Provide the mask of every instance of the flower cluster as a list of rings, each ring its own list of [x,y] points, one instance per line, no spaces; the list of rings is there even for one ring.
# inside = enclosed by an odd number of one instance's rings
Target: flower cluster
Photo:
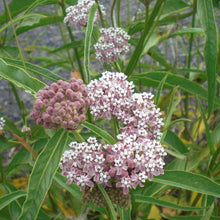
[[[64,18],[64,22],[71,26],[74,24],[75,24],[78,26],[86,26],[88,21],[89,12],[93,4],[95,4],[95,1],[93,0],[79,0],[77,5],[71,6],[66,9],[66,13],[67,13],[66,17]],[[101,5],[99,5],[102,12],[102,14],[106,15],[105,14],[104,6],[100,4]],[[97,11],[96,13],[95,22],[97,22],[99,18],[99,15]]]
[[[93,115],[97,118],[114,117],[121,122],[120,133],[117,137],[118,142],[113,145],[107,145],[101,146],[94,137],[87,140],[88,143],[79,143],[73,142],[70,146],[74,149],[64,153],[60,166],[63,170],[62,174],[68,178],[68,184],[74,180],[83,190],[87,187],[93,187],[95,181],[105,187],[110,187],[123,188],[123,192],[126,196],[131,188],[135,189],[138,185],[142,186],[146,179],[152,180],[153,177],[163,173],[163,167],[164,165],[163,158],[166,154],[159,141],[161,135],[160,128],[163,124],[159,110],[152,101],[153,95],[150,93],[133,93],[134,83],[126,81],[126,76],[122,73],[118,73],[104,72],[99,80],[94,80],[88,85],[91,102],[90,108]]]
[[[5,125],[5,120],[2,116],[0,119],[0,130],[3,130]]]
[[[86,86],[81,79],[77,80],[71,77],[70,82],[67,82],[60,80],[56,83],[52,83],[50,86],[46,86],[43,90],[39,90],[33,109],[33,111],[30,115],[31,120],[36,120],[36,122],[39,126],[43,125],[44,127],[49,129],[52,128],[56,128],[60,126],[68,130],[73,130],[77,129],[80,124],[85,121],[86,117],[85,114],[90,104],[90,99],[88,96],[88,90]]]
[[[90,137],[87,141],[82,143],[72,142],[69,145],[72,149],[68,151],[65,151],[61,159],[60,166],[62,170],[62,174],[68,178],[67,184],[71,184],[73,180],[77,185],[81,185],[81,190],[85,190],[85,186],[93,187],[95,182],[111,187],[111,183],[109,182],[110,178],[111,178],[106,169],[108,167],[106,159],[106,153],[102,150],[108,147],[106,145],[102,146],[102,145],[98,143],[95,137]]]
[[[109,119],[113,116],[119,120],[125,119],[127,109],[130,109],[130,98],[134,90],[134,86],[133,83],[126,80],[127,76],[123,73],[115,72],[117,73],[105,71],[107,72],[102,73],[102,77],[98,80],[92,80],[88,86],[89,92],[89,97],[91,98],[92,104],[90,108],[91,112],[96,118],[94,119],[107,117]]]
[[[99,42],[94,45],[95,50],[96,50],[95,54],[97,59],[102,63],[106,62],[108,63],[116,61],[120,55],[122,55],[129,51],[128,42],[130,38],[130,36],[124,31],[120,28],[113,28],[112,27],[105,29],[106,28],[102,28],[100,31],[102,35],[101,36],[98,41]]]

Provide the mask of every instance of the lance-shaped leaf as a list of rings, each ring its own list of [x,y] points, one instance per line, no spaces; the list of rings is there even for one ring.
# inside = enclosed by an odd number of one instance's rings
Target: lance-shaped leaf
[[[10,193],[0,198],[0,210],[7,206],[7,205],[21,197],[26,195],[26,192],[22,191],[17,191]]]
[[[45,84],[39,80],[35,78],[30,76],[24,69],[11,65],[7,64],[3,59],[0,59],[0,77],[1,77],[7,80],[12,83],[19,88],[23,89],[32,94],[32,95],[36,95],[39,90],[45,87]]]
[[[166,169],[164,175],[161,175],[153,178],[153,181],[156,182],[176,187],[179,187],[184,189],[198,192],[204,194],[211,195],[216,197],[220,197],[220,185],[209,178],[205,176],[203,176],[199,174],[189,172],[181,171],[168,171]]]
[[[193,207],[185,206],[180,205],[165,201],[164,200],[156,199],[152,197],[141,195],[135,195],[134,197],[136,202],[145,203],[153,204],[158,205],[163,207],[167,207],[173,209],[189,211],[201,210],[202,208],[197,207]]]
[[[97,4],[93,4],[90,10],[89,15],[86,31],[85,38],[84,56],[84,65],[86,73],[87,79],[87,83],[91,82],[90,81],[89,66],[90,49],[91,40],[93,28],[94,23],[95,19],[96,12],[98,7]]]
[[[29,180],[27,196],[26,200],[23,206],[21,215],[19,219],[22,220],[32,219],[33,220],[37,218],[39,211],[47,192],[49,189],[52,182],[53,178],[56,173],[64,148],[66,144],[67,136],[67,131],[60,130],[55,133],[53,137],[48,142],[44,149],[38,157],[33,168],[33,170]]]
[[[217,33],[215,20],[214,16],[214,12],[211,0],[199,0],[198,3],[198,14],[204,30],[206,39],[205,46],[204,56],[205,60],[207,73],[208,81],[208,115],[210,116],[213,109],[214,103],[215,92],[216,84],[216,74],[217,54],[217,50],[218,46],[217,41]]]
[[[111,145],[111,144],[115,144],[117,142],[109,133],[93,124],[92,124],[88,122],[84,122],[82,125],[99,136],[103,138],[104,141],[105,139],[106,143],[107,143]]]

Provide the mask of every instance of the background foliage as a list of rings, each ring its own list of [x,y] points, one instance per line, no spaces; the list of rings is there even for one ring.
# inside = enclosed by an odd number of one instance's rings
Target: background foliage
[[[218,29],[220,4],[218,0],[142,0],[138,2],[130,0],[115,0],[108,3],[110,9],[102,22],[102,26],[119,26],[126,30],[131,37],[130,42],[131,46],[129,55],[108,66],[103,67],[95,60],[94,50],[91,46],[97,41],[100,34],[98,26],[93,26],[93,14],[97,7],[96,4],[91,12],[87,27],[77,30],[86,35],[77,35],[76,31],[63,23],[66,7],[77,3],[73,0],[14,0],[8,1],[2,0],[1,5],[4,10],[0,16],[0,74],[1,82],[8,81],[12,90],[20,112],[21,120],[15,121],[2,115],[6,120],[6,126],[0,137],[0,151],[2,156],[0,160],[0,219],[66,219],[82,216],[95,219],[122,218],[120,219],[220,219],[219,199],[220,195],[220,122],[219,118],[220,96],[220,57]],[[22,100],[19,90],[24,90],[35,98],[38,91],[51,82],[60,79],[68,80],[70,76],[83,78],[86,83],[90,78],[97,77],[106,68],[111,68],[124,73],[135,83],[137,91],[152,91],[155,95],[155,102],[163,112],[165,125],[161,141],[169,155],[166,159],[165,174],[153,178],[152,182],[146,182],[145,187],[131,191],[132,202],[129,208],[114,207],[108,200],[109,209],[95,207],[93,204],[86,205],[81,203],[81,192],[76,184],[66,185],[66,179],[61,175],[58,167],[60,158],[67,144],[76,137],[71,133],[61,130],[56,131],[46,130],[29,121],[29,109]],[[112,133],[103,129],[105,123],[99,120],[93,123],[85,122],[78,131],[84,138],[94,135],[102,139],[107,143],[112,144],[115,140]],[[59,26],[61,39],[59,47],[39,44],[47,31],[39,32],[34,39],[30,39],[30,34],[39,28],[55,24]],[[4,156],[13,151],[15,152],[10,160]],[[44,6],[53,7],[49,11]],[[44,55],[36,55],[39,50]],[[134,13],[133,4],[137,6]],[[5,166],[4,160],[8,162]],[[126,12],[126,16],[121,15]]]

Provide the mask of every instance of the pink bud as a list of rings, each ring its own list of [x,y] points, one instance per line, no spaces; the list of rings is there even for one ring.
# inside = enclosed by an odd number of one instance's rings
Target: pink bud
[[[70,98],[72,97],[70,96],[72,96],[74,92],[70,89],[67,89],[66,92],[66,96]]]
[[[60,116],[64,116],[66,113],[67,112],[63,109],[60,109],[58,112],[58,113]]]
[[[81,123],[85,121],[86,120],[86,116],[85,115],[81,115],[79,116],[80,120]]]
[[[80,121],[80,118],[77,116],[74,116],[73,120],[76,124],[77,123]]]
[[[51,88],[48,92],[48,96],[51,98],[55,96],[55,93]]]
[[[39,117],[36,121],[37,125],[39,126],[43,125],[43,120],[40,118]]]
[[[56,116],[54,120],[55,123],[60,124],[62,122],[62,118],[60,116]]]
[[[63,121],[62,124],[63,127],[67,127],[68,123],[65,121]]]
[[[51,116],[45,112],[44,112],[42,116],[42,117],[45,122],[49,122],[51,120]]]
[[[58,89],[58,87],[57,83],[52,83],[50,86],[50,87],[55,93]]]
[[[68,127],[73,128],[76,126],[75,122],[71,120],[71,121],[68,122]]]
[[[53,107],[49,106],[46,110],[46,111],[50,116],[53,112]]]
[[[55,96],[56,101],[63,101],[61,100],[65,97],[64,96],[61,92],[58,92]]]
[[[71,83],[71,87],[73,91],[78,91],[79,89],[79,85],[76,81],[75,83]]]

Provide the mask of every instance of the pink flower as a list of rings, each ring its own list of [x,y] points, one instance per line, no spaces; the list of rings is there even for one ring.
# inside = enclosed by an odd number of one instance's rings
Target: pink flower
[[[119,57],[129,51],[128,41],[130,37],[127,33],[120,28],[115,29],[111,27],[106,29],[104,28],[103,27],[100,31],[102,35],[94,46],[95,50],[96,50],[95,54],[97,59],[102,63],[106,62],[108,63],[116,61]]]
[[[74,24],[75,24],[78,26],[85,26],[87,25],[89,13],[92,6],[96,2],[93,0],[79,0],[77,5],[71,6],[66,9],[66,13],[67,13],[66,17],[64,18],[64,22],[71,26]],[[104,6],[100,4],[100,8],[103,14],[105,14],[104,7]],[[95,21],[96,22],[98,21],[99,17],[98,11],[96,14]]]
[[[96,117],[94,119],[107,117],[109,119],[113,116],[117,118],[119,121],[126,117],[126,110],[130,108],[130,98],[133,92],[134,87],[133,82],[129,82],[125,79],[128,77],[124,75],[124,73],[115,72],[111,72],[105,71],[107,72],[102,73],[102,77],[97,80],[92,80],[88,86],[89,92],[89,96],[93,102],[90,107],[91,113]]]

